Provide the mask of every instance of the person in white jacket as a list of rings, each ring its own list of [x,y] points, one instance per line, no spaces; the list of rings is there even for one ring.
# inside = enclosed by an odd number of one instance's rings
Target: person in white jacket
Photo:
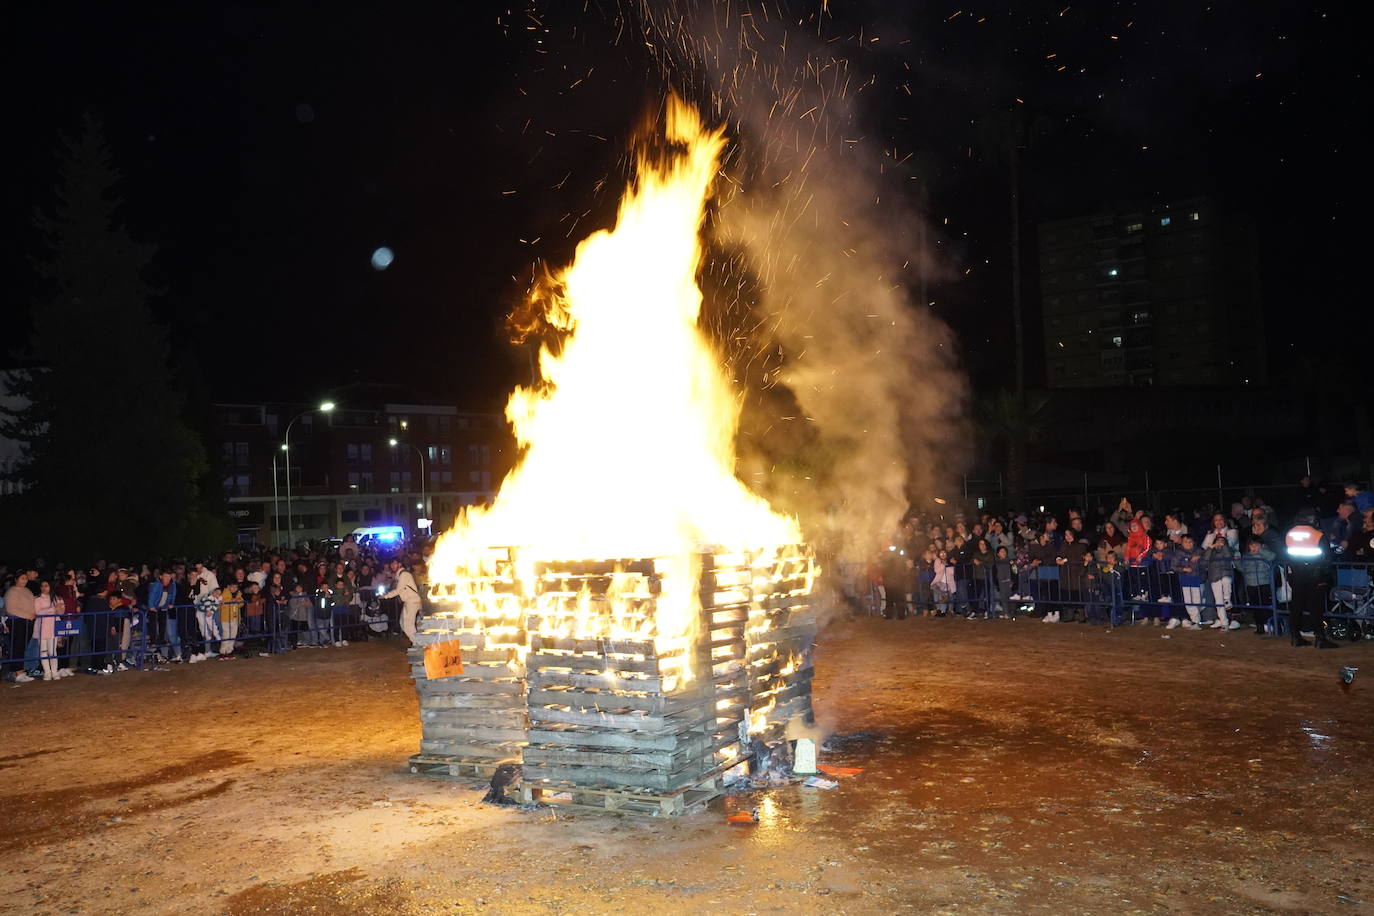
[[[413,575],[410,570],[403,568],[399,559],[392,559],[388,565],[394,585],[390,590],[381,595],[382,599],[400,598],[402,603],[401,628],[413,645],[416,644],[416,622],[422,606],[421,596]]]
[[[1237,529],[1229,525],[1224,515],[1220,513],[1215,513],[1212,518],[1212,529],[1205,535],[1202,545],[1202,550],[1210,550],[1216,541],[1223,540],[1234,554],[1239,548],[1239,533]]]
[[[932,589],[934,601],[938,614],[943,616],[949,613],[951,609],[950,599],[955,593],[956,585],[954,564],[950,561],[946,550],[940,550],[933,564],[934,577],[932,583]]]
[[[197,561],[188,577],[190,585],[188,598],[196,606],[196,621],[201,633],[203,652],[193,654],[189,661],[194,662],[204,661],[211,657],[218,655],[217,649],[220,638],[218,615],[220,585],[215,572],[206,567],[204,563]]]

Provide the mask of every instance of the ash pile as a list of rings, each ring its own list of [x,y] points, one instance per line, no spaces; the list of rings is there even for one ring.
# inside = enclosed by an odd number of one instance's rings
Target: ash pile
[[[818,620],[811,600],[818,569],[809,548],[791,547],[766,551],[699,554],[687,557],[537,563],[522,578],[516,552],[489,567],[493,573],[464,583],[440,599],[437,613],[425,618],[419,647],[410,650],[422,718],[421,753],[411,759],[412,772],[470,778],[500,775],[503,796],[516,802],[670,816],[697,811],[762,756],[775,769],[791,723],[811,724],[812,653]],[[462,672],[440,678],[426,676],[424,646],[456,642],[462,648]],[[665,620],[670,592],[679,606],[684,580],[694,588],[688,620]]]

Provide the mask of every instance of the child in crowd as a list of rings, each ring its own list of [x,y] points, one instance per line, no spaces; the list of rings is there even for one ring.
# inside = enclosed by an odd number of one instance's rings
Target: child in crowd
[[[305,593],[304,583],[299,580],[294,583],[288,603],[288,617],[290,622],[291,634],[290,647],[293,649],[311,645],[309,628],[312,605],[311,597]]]
[[[1091,625],[1101,623],[1101,606],[1102,596],[1100,571],[1096,557],[1091,551],[1084,551],[1081,556],[1078,578],[1081,586],[1085,610],[1084,614],[1086,622]]]
[[[238,634],[244,599],[237,582],[231,581],[221,590],[219,609],[219,620],[221,640],[219,650],[221,660],[234,660],[237,646],[236,638]]]
[[[1223,529],[1210,532],[1204,541],[1205,559],[1207,570],[1207,578],[1212,594],[1218,620],[1212,624],[1211,629],[1238,629],[1241,625],[1238,620],[1231,620],[1229,615],[1232,605],[1232,591],[1234,567],[1236,552],[1232,539],[1228,533],[1234,529]]]
[[[191,657],[189,662],[196,663],[217,656],[220,637],[219,619],[220,607],[223,590],[216,586],[203,593],[196,600],[196,620],[204,641],[205,652]]]
[[[1253,535],[1246,543],[1246,554],[1235,562],[1243,580],[1243,604],[1253,609],[1255,622],[1255,634],[1264,635],[1272,625],[1273,586],[1275,553],[1267,547],[1259,537]]]
[[[1173,555],[1171,564],[1180,590],[1182,604],[1188,619],[1181,621],[1182,627],[1186,629],[1200,629],[1202,599],[1201,590],[1204,572],[1204,565],[1202,557],[1196,547],[1194,538],[1189,534],[1184,534],[1181,539],[1180,547]],[[1180,619],[1176,617],[1170,621],[1169,627],[1176,628],[1180,624]]]
[[[38,645],[43,681],[53,681],[59,678],[59,669],[57,659],[57,618],[61,612],[60,599],[55,599],[52,593],[51,583],[45,579],[40,585],[40,593],[34,600],[35,617],[34,621],[33,638],[38,640]]]
[[[264,632],[264,619],[265,601],[259,585],[256,581],[250,581],[244,591],[244,603],[243,607],[245,628],[249,637],[255,639],[261,637]],[[259,655],[264,656],[269,654],[266,650],[266,646],[260,646]]]
[[[1016,617],[1016,606],[1009,601],[1015,594],[1012,563],[1007,547],[999,544],[996,550],[995,558],[993,562],[993,577],[996,589],[996,602],[994,606],[993,616],[995,617],[1005,608],[1008,617]]]
[[[950,561],[948,554],[945,550],[940,550],[937,555],[933,565],[934,576],[932,582],[933,602],[935,606],[935,612],[927,612],[927,616],[946,616],[951,610],[951,598],[955,592],[956,587],[954,566]]]

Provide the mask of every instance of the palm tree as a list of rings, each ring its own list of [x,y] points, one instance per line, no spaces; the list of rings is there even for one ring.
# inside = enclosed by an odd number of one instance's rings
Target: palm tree
[[[1037,138],[1043,136],[1050,128],[1050,120],[1043,116],[1033,118],[1026,112],[1026,106],[1018,101],[1008,109],[993,112],[979,119],[977,126],[982,157],[989,161],[1006,165],[1008,169],[1010,217],[1010,256],[1012,272],[1012,312],[1014,333],[1015,391],[1021,396],[1025,389],[1025,356],[1022,306],[1021,249],[1020,165],[1022,152]]]
[[[1048,417],[1049,395],[1044,393],[1028,395],[1024,392],[1017,393],[1003,389],[980,405],[979,414],[986,438],[1004,447],[1004,466],[1006,470],[1007,492],[1010,505],[1020,509],[1024,500],[1026,456],[1029,445],[1035,441],[1043,430]]]

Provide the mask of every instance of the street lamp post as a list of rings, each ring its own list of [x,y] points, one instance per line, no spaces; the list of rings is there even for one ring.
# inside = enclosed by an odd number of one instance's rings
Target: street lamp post
[[[424,453],[420,448],[412,443],[403,443],[415,451],[419,459],[421,492],[421,510],[425,519],[430,518],[426,492],[426,484],[424,458]],[[391,438],[388,442],[393,448],[401,444],[397,438]]]
[[[333,402],[327,401],[322,403],[316,408],[312,408],[305,410],[293,417],[286,427],[282,449],[286,454],[286,460],[287,482],[286,481],[288,516],[288,535],[289,539],[288,546],[293,542],[294,534],[293,501],[290,472],[290,464],[289,441],[290,431],[295,422],[306,415],[316,411],[327,413],[333,410],[335,406]]]
[[[278,538],[278,523],[279,515],[278,492],[277,452],[274,451],[272,457],[273,491],[273,513],[271,525],[273,548],[279,547]],[[279,451],[285,452],[286,446],[283,444],[279,446]]]

